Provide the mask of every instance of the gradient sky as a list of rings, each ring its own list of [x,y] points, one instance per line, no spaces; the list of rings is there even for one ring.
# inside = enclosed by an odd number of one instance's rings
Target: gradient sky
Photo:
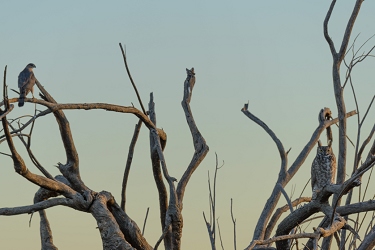
[[[207,172],[215,169],[215,151],[220,162],[225,161],[224,167],[218,171],[217,186],[217,210],[223,242],[226,249],[233,249],[233,229],[230,214],[230,198],[234,200],[233,212],[237,220],[237,246],[242,250],[250,242],[255,224],[277,178],[280,159],[275,145],[264,131],[241,113],[241,107],[249,101],[249,110],[263,120],[277,134],[286,149],[292,148],[288,158],[291,164],[318,125],[317,115],[322,107],[330,107],[335,117],[337,113],[333,96],[330,50],[323,36],[323,22],[330,1],[191,1],[183,3],[176,1],[1,1],[0,6],[0,69],[8,65],[7,82],[10,88],[17,89],[17,76],[28,62],[36,63],[35,76],[59,103],[104,102],[127,106],[139,104],[125,72],[118,42],[126,45],[129,66],[145,106],[148,102],[150,91],[154,93],[158,126],[166,131],[168,139],[165,155],[170,174],[179,179],[193,156],[193,145],[181,106],[185,68],[195,67],[196,81],[191,106],[196,122],[211,151],[192,177],[185,193],[183,213],[184,223],[182,243],[183,249],[209,249],[209,242],[202,212],[209,213],[208,201]],[[81,175],[86,184],[95,191],[108,190],[120,201],[122,176],[130,140],[137,118],[131,115],[99,111],[67,111],[80,160]],[[141,226],[148,206],[150,210],[145,235],[152,246],[160,236],[158,201],[149,158],[148,132],[143,126],[136,150],[128,188],[127,212]],[[93,216],[67,208],[55,207],[47,210],[56,246],[60,249],[102,249],[101,240]],[[55,163],[66,161],[55,118],[51,115],[37,120],[31,148],[39,160],[53,175],[59,174]],[[35,214],[29,228],[29,215],[0,217],[0,249],[39,249],[39,215]],[[15,173],[10,157],[0,156],[0,208],[32,204],[33,194],[39,189]],[[370,58],[354,71],[356,93],[363,113],[374,92],[374,60]],[[375,33],[375,1],[364,1],[351,40],[358,34],[357,47]],[[338,2],[329,27],[329,32],[337,47],[341,39],[354,2],[346,0]],[[298,196],[309,177],[312,155],[285,189],[289,194],[295,189],[294,198]],[[16,108],[8,118],[33,113],[33,105],[27,103],[23,109]],[[347,111],[355,109],[351,90],[346,88]],[[356,118],[349,120],[349,135],[355,140]],[[374,119],[372,111],[364,128],[366,132]],[[8,152],[6,144],[2,143],[0,147],[1,152]],[[17,143],[18,150],[26,158],[25,150]],[[37,169],[27,161],[30,170],[38,174]],[[309,196],[310,188],[303,194]],[[375,40],[370,40],[369,45],[375,44]],[[17,96],[11,90],[10,97]],[[337,127],[333,132],[337,139]]]

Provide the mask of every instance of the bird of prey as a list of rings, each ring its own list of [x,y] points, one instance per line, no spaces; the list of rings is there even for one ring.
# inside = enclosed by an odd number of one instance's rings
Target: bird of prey
[[[20,95],[19,99],[18,106],[21,107],[24,105],[24,100],[28,93],[31,91],[31,92],[33,96],[33,88],[36,81],[36,79],[33,72],[33,68],[36,68],[35,64],[31,63],[29,63],[22,72],[21,71],[18,77],[18,86],[20,90]]]

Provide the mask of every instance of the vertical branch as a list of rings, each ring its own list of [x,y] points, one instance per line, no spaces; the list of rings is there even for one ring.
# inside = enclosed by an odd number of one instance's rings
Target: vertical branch
[[[231,216],[233,224],[233,228],[234,232],[233,230],[234,238],[234,250],[238,249],[236,247],[236,219],[234,219],[233,212],[233,200],[231,197]]]
[[[7,111],[9,109],[9,105],[7,91],[6,81],[7,65],[6,65],[4,70],[3,79],[3,100],[5,104],[5,110]]]
[[[51,228],[48,220],[47,217],[45,210],[41,210],[40,212],[39,210],[40,220],[40,236],[42,249],[55,250],[59,249],[54,245],[53,240]]]
[[[177,192],[179,204],[182,210],[182,203],[185,190],[190,178],[196,169],[204,159],[208,152],[209,148],[195,123],[192,112],[190,108],[190,102],[192,95],[192,91],[195,84],[195,75],[194,68],[190,69],[192,70],[186,69],[187,77],[184,83],[184,96],[181,104],[184,110],[186,119],[191,132],[193,138],[193,142],[195,151],[192,159],[189,165],[180,180],[177,187]]]
[[[329,45],[333,59],[332,74],[334,90],[335,99],[338,112],[339,124],[339,150],[337,168],[337,174],[336,183],[339,184],[343,183],[345,181],[346,171],[346,156],[347,152],[346,129],[347,124],[345,115],[346,111],[343,92],[344,88],[342,86],[340,76],[340,66],[346,54],[346,52],[354,24],[359,12],[363,0],[357,0],[354,7],[346,28],[339,52],[337,54],[332,41],[329,37],[328,30],[328,23],[333,9],[335,4],[336,0],[333,0],[330,7],[325,19],[324,24],[324,35]],[[331,243],[332,237],[328,237],[324,239],[323,244],[324,247],[328,247]],[[340,197],[335,194],[332,200],[338,205],[340,205]]]
[[[127,160],[124,173],[122,185],[122,193],[121,208],[125,211],[126,196],[126,192],[127,182],[130,171],[131,166],[135,147],[140,131],[142,125],[142,121],[140,119],[136,126],[129,149],[128,154]],[[146,110],[144,108],[143,104],[136,86],[131,75],[129,68],[127,63],[126,54],[120,42],[119,44],[122,54],[125,66],[128,76],[132,84],[134,90],[137,96],[139,102],[141,106],[143,113],[146,114]]]
[[[213,230],[214,242],[216,238],[216,227],[215,223],[216,217],[216,186],[217,176],[218,164],[218,159],[216,151],[215,153],[216,160],[215,171],[214,178],[213,195],[212,212],[213,221],[212,232]]]
[[[217,221],[219,236],[220,242],[222,250],[224,250],[223,242],[222,241],[221,232],[219,224],[219,219],[218,217]]]
[[[211,223],[207,221],[206,217],[204,212],[203,211],[203,215],[207,229],[211,245],[211,249],[214,250],[216,250],[216,248],[213,232],[211,227]]]
[[[170,193],[170,198],[165,220],[165,227],[163,231],[163,236],[167,230],[169,230],[170,225],[172,230],[171,237],[172,249],[180,249],[181,241],[182,234],[183,220],[181,213],[181,207],[179,204],[177,193],[173,182],[177,181],[176,178],[169,175],[161,144],[160,142],[160,138],[156,130],[157,129],[150,129],[153,139],[155,143],[155,147],[159,157],[163,174],[168,184]]]
[[[6,65],[4,70],[3,85],[3,101],[5,108],[4,112],[0,107],[0,119],[2,119],[13,110],[14,106],[15,105],[10,105],[8,98],[6,82],[6,79],[7,67]]]
[[[146,212],[146,216],[145,216],[142,232],[143,237],[144,235],[144,233],[145,229],[148,216],[149,211],[149,207],[148,207]]]
[[[159,201],[159,206],[161,226],[163,230],[166,228],[166,216],[168,205],[168,196],[165,184],[164,185],[163,178],[161,168],[160,161],[158,153],[156,149],[157,143],[152,135],[151,130],[149,134],[150,140],[150,150],[153,174],[156,186],[158,191]],[[153,100],[153,93],[150,93],[149,110],[149,115],[150,119],[154,124],[156,126],[155,104]],[[171,232],[169,228],[164,236],[164,245],[166,249],[171,249]],[[164,145],[165,147],[165,142]]]
[[[216,218],[216,191],[217,171],[223,166],[222,164],[219,168],[218,163],[218,158],[216,152],[215,155],[216,159],[215,170],[214,179],[213,190],[211,189],[211,185],[209,171],[208,174],[208,183],[209,195],[210,215],[210,222],[207,221],[204,213],[203,211],[203,216],[206,224],[211,244],[212,249],[216,249],[216,221],[218,221]],[[220,239],[221,241],[221,237],[220,235]]]
[[[144,113],[145,115],[146,113],[146,111],[145,110],[142,102],[138,91],[134,82],[130,73],[130,71],[128,67],[126,56],[126,54],[120,42],[119,45],[121,49],[125,66],[128,76],[132,84],[137,96],[139,102],[141,106],[142,110]]]
[[[40,219],[40,236],[42,249],[55,250],[59,249],[54,245],[53,240],[52,231],[45,210],[41,210],[39,211]],[[35,193],[34,198],[34,204],[48,199],[52,197],[55,197],[59,195],[59,193],[48,190],[44,188],[41,188]],[[69,186],[70,186],[70,183],[62,176],[56,176],[56,179],[61,182]]]
[[[135,145],[137,141],[140,131],[140,129],[142,125],[142,121],[140,120],[139,120],[135,127],[135,128],[129,149],[128,154],[127,160],[124,172],[123,180],[122,184],[121,203],[121,207],[125,212],[126,196],[126,191],[128,178],[130,171],[132,160],[133,158]]]

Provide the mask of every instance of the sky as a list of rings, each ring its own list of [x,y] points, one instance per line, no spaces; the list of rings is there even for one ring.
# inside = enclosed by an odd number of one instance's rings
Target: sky
[[[119,43],[126,45],[128,64],[145,106],[152,91],[156,106],[157,126],[164,129],[168,136],[165,156],[170,175],[179,179],[190,162],[194,150],[191,137],[181,105],[186,68],[195,67],[196,79],[191,106],[197,125],[210,148],[210,152],[191,178],[185,193],[183,213],[184,220],[182,249],[209,249],[210,244],[202,214],[209,214],[207,173],[213,174],[215,167],[215,152],[224,165],[217,173],[217,211],[224,248],[233,249],[233,226],[230,215],[230,200],[233,199],[233,212],[237,222],[237,247],[244,249],[250,242],[257,219],[277,179],[280,163],[277,148],[268,135],[241,112],[243,105],[249,102],[249,110],[265,122],[276,134],[287,149],[292,148],[289,154],[289,163],[293,162],[318,125],[317,117],[321,108],[330,107],[335,118],[337,113],[334,99],[331,72],[332,57],[323,35],[323,22],[330,3],[322,0],[312,1],[190,1],[185,3],[174,1],[20,1],[0,2],[0,73],[7,64],[7,83],[10,89],[17,89],[17,75],[30,61],[36,65],[35,76],[59,103],[80,103],[101,102],[140,107],[124,68]],[[120,203],[122,178],[129,145],[137,118],[130,114],[80,110],[66,111],[79,155],[81,176],[88,187],[95,191],[109,190]],[[148,206],[150,209],[144,236],[152,246],[160,236],[157,192],[153,180],[149,154],[148,131],[143,127],[136,148],[128,186],[127,212],[141,228]],[[103,249],[94,217],[62,206],[46,210],[53,232],[54,244],[60,249]],[[44,167],[54,175],[59,174],[56,163],[66,161],[55,118],[51,115],[37,120],[32,140],[32,150]],[[29,228],[30,215],[0,217],[0,243],[3,249],[39,249],[39,214],[34,214]],[[0,207],[12,207],[32,204],[33,197],[38,188],[15,173],[11,159],[0,155]],[[374,60],[370,58],[357,67],[353,77],[361,115],[365,111],[374,93]],[[357,48],[375,33],[375,2],[365,0],[354,28],[352,39],[359,34],[356,44]],[[329,33],[338,47],[355,1],[338,1],[329,26]],[[309,178],[312,155],[310,155],[299,172],[285,189],[294,198],[298,196]],[[16,107],[9,118],[33,114],[34,105],[26,103],[22,109]],[[345,88],[347,111],[356,109],[350,88]],[[356,139],[356,117],[348,121],[348,136]],[[16,145],[32,172],[39,172],[26,158],[26,152],[18,141]],[[371,112],[363,131],[368,132],[375,118]],[[7,145],[2,142],[0,152],[8,152]],[[363,50],[375,44],[375,40],[370,40]],[[337,139],[332,146],[337,153]],[[16,97],[16,93],[9,91],[10,97]],[[311,196],[309,188],[303,195]],[[332,130],[337,138],[337,127]]]

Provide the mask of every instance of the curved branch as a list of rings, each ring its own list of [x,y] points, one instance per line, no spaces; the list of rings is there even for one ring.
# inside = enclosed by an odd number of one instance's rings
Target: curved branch
[[[58,163],[58,167],[60,171],[69,181],[72,185],[74,189],[81,193],[85,192],[89,190],[85,185],[80,176],[79,167],[79,160],[78,153],[75,146],[69,122],[62,110],[52,110],[58,124],[61,138],[63,143],[66,155],[66,164]],[[54,104],[56,105],[57,103],[54,99],[43,87],[37,79],[36,84],[40,91],[42,92],[41,97],[46,100],[45,103]],[[38,100],[33,98],[32,100]]]
[[[193,142],[195,151],[193,157],[186,170],[182,176],[177,186],[177,194],[180,208],[182,209],[182,203],[185,189],[192,175],[197,168],[203,160],[207,154],[209,150],[209,148],[206,142],[195,123],[192,112],[190,108],[190,102],[192,95],[193,88],[195,84],[195,75],[194,68],[190,69],[192,70],[186,69],[187,77],[184,83],[184,95],[181,104],[185,113],[185,116],[193,138]]]
[[[248,106],[249,104],[247,102],[241,110],[245,115],[264,129],[269,135],[275,143],[278,149],[281,159],[281,169],[279,173],[280,174],[284,174],[285,176],[287,169],[287,155],[284,148],[282,143],[278,138],[274,132],[262,121],[257,117],[250,112],[248,110]]]
[[[333,10],[336,2],[336,0],[333,0],[331,3],[330,7],[328,11],[323,24],[324,30],[324,36],[330,48],[332,56],[335,57],[336,57],[337,54],[335,49],[334,44],[328,33],[328,23],[329,21]]]

